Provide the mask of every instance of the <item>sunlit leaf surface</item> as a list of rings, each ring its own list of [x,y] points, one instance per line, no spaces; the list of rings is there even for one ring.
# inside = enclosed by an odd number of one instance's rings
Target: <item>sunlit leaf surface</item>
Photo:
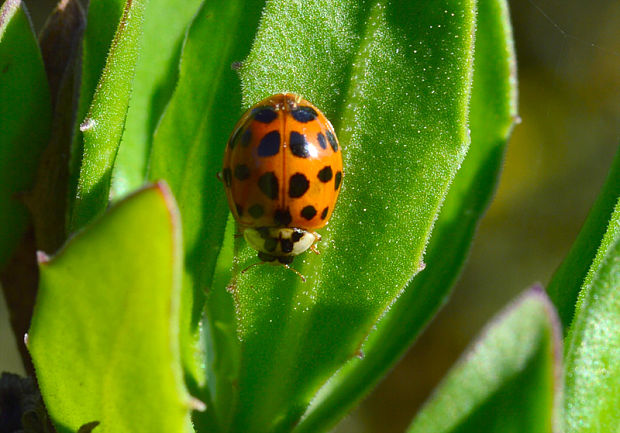
[[[356,355],[369,330],[420,267],[422,254],[438,211],[451,182],[466,153],[469,139],[466,121],[471,82],[474,20],[472,1],[444,1],[431,5],[422,2],[390,4],[380,2],[316,1],[300,4],[275,0],[267,4],[252,51],[241,67],[244,106],[248,106],[271,94],[286,91],[297,92],[323,110],[336,128],[343,150],[345,174],[340,201],[319,245],[321,256],[306,254],[293,265],[309,279],[306,283],[287,270],[263,265],[240,276],[239,270],[256,261],[255,252],[239,239],[232,288],[236,301],[241,358],[230,430],[247,432],[288,431],[297,423],[317,389],[345,362]]]
[[[79,126],[83,136],[83,152],[77,185],[77,189],[71,212],[70,229],[74,231],[82,227],[104,211],[108,204],[112,170],[122,135],[137,61],[141,44],[146,0],[127,0],[119,25],[111,44],[109,53],[86,118]]]
[[[162,184],[146,188],[113,207],[102,217],[77,235],[53,258],[41,258],[39,294],[29,336],[29,347],[37,372],[37,379],[47,408],[60,432],[76,432],[81,425],[96,421],[100,423],[95,432],[163,432],[178,433],[190,431],[189,416],[190,401],[183,384],[179,350],[178,333],[182,254],[179,215],[169,190]]]
[[[502,162],[504,151],[516,114],[516,85],[514,52],[507,4],[502,0],[483,0],[478,2],[473,83],[469,117],[472,141],[467,155],[453,182],[434,227],[431,239],[424,257],[426,269],[410,282],[405,290],[378,325],[362,348],[365,357],[352,359],[324,387],[298,426],[295,432],[312,432],[325,423],[332,424],[367,393],[400,357],[445,300],[464,261],[477,224],[493,194]]]

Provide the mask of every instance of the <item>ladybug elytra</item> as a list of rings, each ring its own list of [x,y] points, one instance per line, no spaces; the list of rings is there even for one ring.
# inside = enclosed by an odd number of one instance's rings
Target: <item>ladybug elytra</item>
[[[221,176],[224,183],[229,206],[247,242],[258,251],[258,257],[263,262],[279,263],[287,267],[295,257],[308,249],[318,252],[314,246],[321,236],[314,231],[326,225],[334,209],[342,181],[342,161],[341,150],[332,125],[319,109],[299,96],[292,94],[278,94],[267,98],[250,108],[241,118],[235,127],[226,148]]]

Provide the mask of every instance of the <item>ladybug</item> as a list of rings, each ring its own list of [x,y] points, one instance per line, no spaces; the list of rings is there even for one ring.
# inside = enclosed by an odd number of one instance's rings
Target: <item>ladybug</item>
[[[318,255],[315,245],[321,237],[314,231],[326,225],[334,209],[343,178],[341,149],[332,125],[319,109],[299,96],[291,93],[270,96],[250,108],[241,118],[235,127],[227,143],[222,170],[220,176],[224,184],[229,207],[245,239],[251,247],[258,251],[258,258],[263,262],[279,263],[288,268],[296,256],[311,248]]]

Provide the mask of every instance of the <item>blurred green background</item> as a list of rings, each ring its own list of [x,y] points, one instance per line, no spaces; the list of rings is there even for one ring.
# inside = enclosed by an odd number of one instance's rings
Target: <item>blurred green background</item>
[[[599,0],[595,2],[546,0],[521,0],[510,2],[518,62],[521,124],[517,125],[508,147],[504,168],[496,196],[480,226],[467,264],[450,300],[415,345],[363,404],[334,430],[338,433],[402,433],[413,415],[441,378],[487,321],[519,292],[536,282],[546,284],[574,240],[604,180],[612,158],[620,141],[620,3],[614,0]],[[0,303],[0,371],[23,372],[9,324],[3,299]],[[37,32],[56,2],[51,0],[26,0]]]

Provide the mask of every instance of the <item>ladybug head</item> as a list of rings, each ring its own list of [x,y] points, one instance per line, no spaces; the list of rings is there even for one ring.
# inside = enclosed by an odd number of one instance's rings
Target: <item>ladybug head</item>
[[[277,264],[293,271],[305,282],[305,277],[295,269],[289,266],[293,261],[295,257],[313,246],[315,242],[319,239],[318,235],[299,228],[283,228],[262,227],[258,228],[249,228],[245,229],[243,234],[248,244],[258,251],[258,258],[262,261],[257,263],[252,264],[241,272],[244,273],[253,266],[266,263]]]
[[[286,256],[275,256],[259,251],[258,254],[258,258],[263,262],[275,263],[276,261],[281,264],[288,265],[290,265],[293,261],[295,256],[290,255]]]

